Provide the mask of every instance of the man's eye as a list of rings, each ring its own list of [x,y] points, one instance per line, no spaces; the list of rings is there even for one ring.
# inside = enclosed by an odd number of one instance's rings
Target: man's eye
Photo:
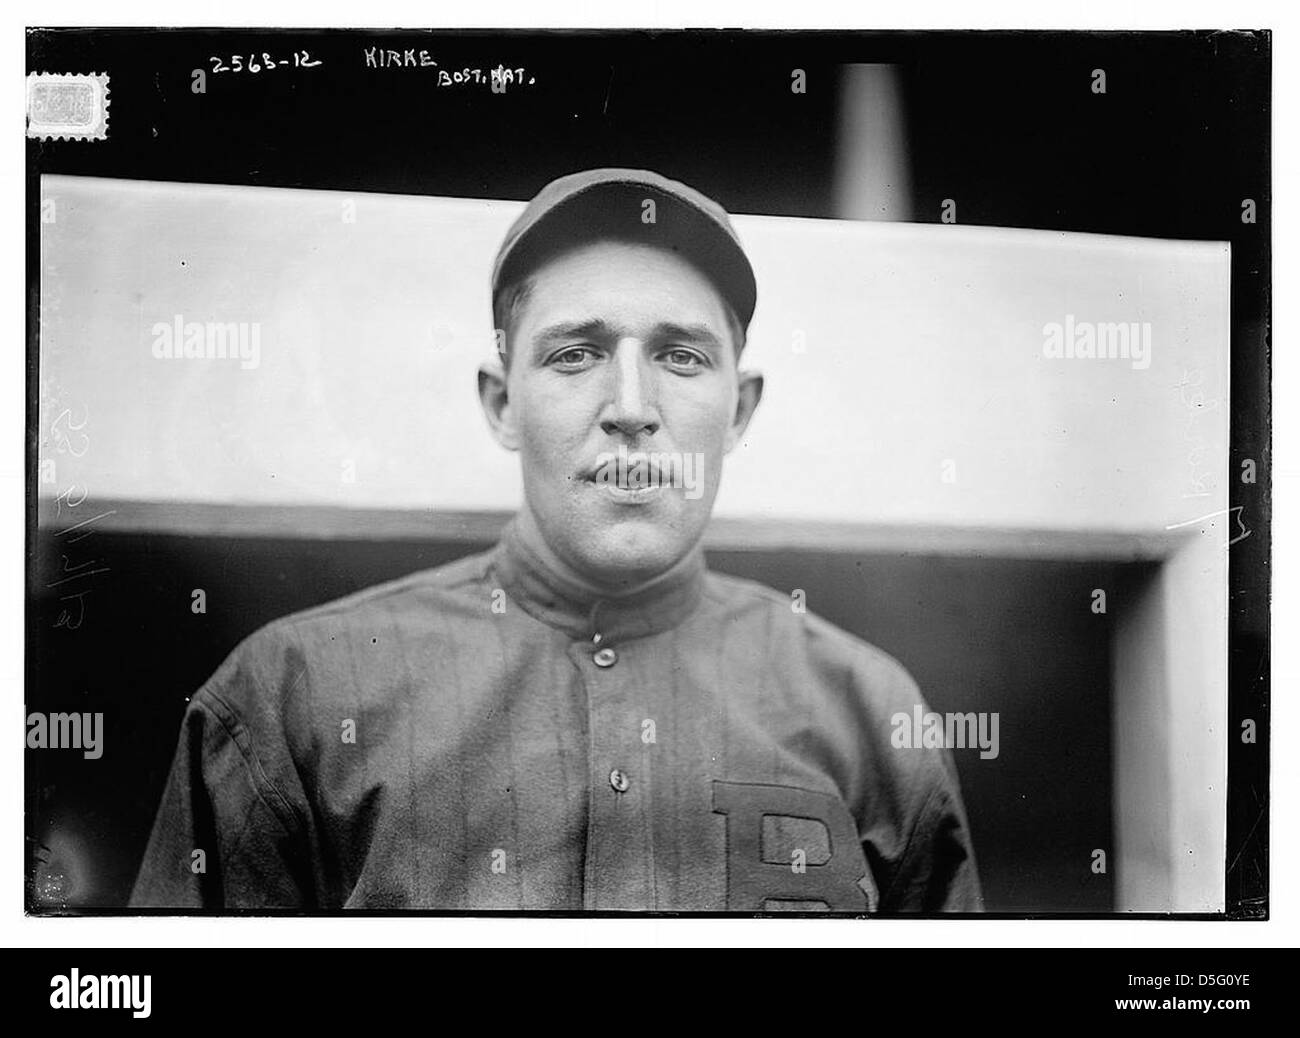
[[[575,346],[566,348],[553,355],[552,364],[570,370],[587,366],[594,357],[594,352],[589,346]]]
[[[704,366],[704,358],[694,351],[683,348],[674,348],[666,351],[663,356],[673,368],[681,370],[694,370]]]

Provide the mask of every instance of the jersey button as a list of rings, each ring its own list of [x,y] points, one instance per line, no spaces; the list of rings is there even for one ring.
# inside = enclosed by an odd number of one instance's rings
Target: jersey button
[[[630,780],[626,773],[619,769],[615,768],[610,773],[609,778],[609,782],[611,786],[616,792],[621,793],[626,792],[630,786]]]
[[[605,647],[596,651],[593,655],[593,661],[598,667],[605,668],[612,667],[617,661],[618,657],[616,652],[611,648]]]

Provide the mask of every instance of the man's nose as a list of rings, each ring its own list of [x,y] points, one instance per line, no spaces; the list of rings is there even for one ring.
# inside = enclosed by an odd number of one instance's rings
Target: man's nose
[[[609,435],[619,433],[630,439],[652,435],[658,430],[660,423],[655,400],[654,374],[644,366],[640,344],[622,343],[617,351],[615,363],[611,367],[611,396],[601,420],[602,430]]]

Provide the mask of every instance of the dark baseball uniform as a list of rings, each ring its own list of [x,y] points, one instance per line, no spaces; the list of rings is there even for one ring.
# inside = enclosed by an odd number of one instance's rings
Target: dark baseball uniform
[[[700,549],[652,591],[630,600],[594,601],[554,575],[520,543],[512,525],[495,549],[277,621],[244,640],[191,701],[162,803],[131,901],[133,906],[724,911],[827,908],[837,911],[976,911],[982,900],[956,776],[947,750],[893,748],[890,718],[921,703],[917,688],[896,660],[814,616],[792,611],[790,598],[757,584],[708,572]]]

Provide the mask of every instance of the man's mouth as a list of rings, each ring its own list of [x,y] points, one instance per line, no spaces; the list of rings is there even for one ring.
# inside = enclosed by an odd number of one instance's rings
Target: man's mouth
[[[581,473],[580,479],[620,504],[643,504],[654,499],[669,486],[671,473],[662,469],[658,461],[647,456],[629,455],[631,464],[612,463],[609,456],[605,456],[592,467]]]
[[[629,480],[625,477],[616,479],[610,478],[599,478],[594,474],[587,476],[584,482],[598,491],[606,493],[616,501],[628,503],[638,503],[652,499],[665,489],[663,484],[655,480],[643,481]]]
[[[581,479],[585,482],[615,486],[629,490],[661,488],[670,485],[670,480],[657,469],[639,473],[613,472],[606,473],[594,472],[585,474]]]

